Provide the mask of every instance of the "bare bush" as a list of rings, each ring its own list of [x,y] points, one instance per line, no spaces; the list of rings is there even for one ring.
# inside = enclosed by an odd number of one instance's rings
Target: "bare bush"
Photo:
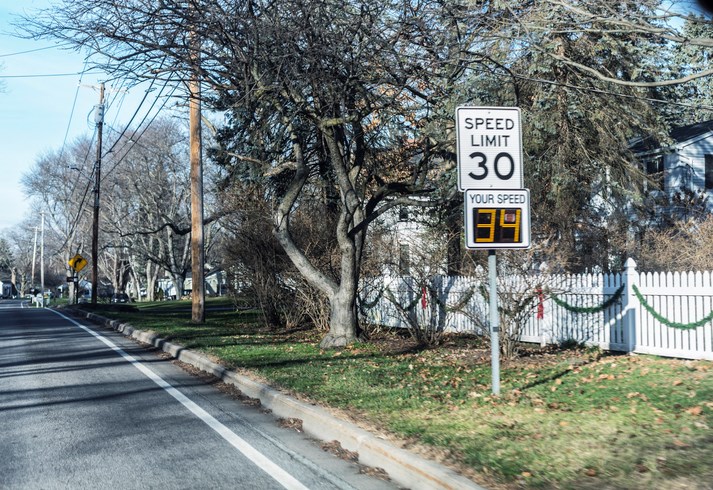
[[[652,270],[713,270],[713,248],[709,245],[713,239],[713,216],[708,215],[702,220],[692,218],[675,222],[671,227],[665,229],[648,231],[641,246],[638,262],[641,269]]]

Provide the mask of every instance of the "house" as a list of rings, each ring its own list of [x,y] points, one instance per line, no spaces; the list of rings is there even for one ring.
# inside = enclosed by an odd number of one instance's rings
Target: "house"
[[[12,298],[17,295],[17,291],[14,284],[8,279],[2,279],[0,282],[0,298],[7,299]]]
[[[657,213],[674,218],[683,219],[691,217],[692,207],[704,212],[713,212],[713,119],[673,129],[669,136],[669,142],[663,144],[653,137],[645,138],[635,143],[632,147],[633,152],[642,163],[643,169],[649,178],[645,185],[645,192],[658,200]]]
[[[220,268],[206,271],[204,278],[204,282],[205,294],[208,296],[224,296],[227,292],[226,273]],[[192,271],[188,271],[184,285],[184,296],[192,294]]]

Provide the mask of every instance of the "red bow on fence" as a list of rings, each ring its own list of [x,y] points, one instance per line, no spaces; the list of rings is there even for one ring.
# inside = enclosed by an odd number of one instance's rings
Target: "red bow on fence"
[[[544,295],[542,291],[542,287],[537,289],[538,298],[537,313],[536,317],[539,321],[540,320],[544,319]]]

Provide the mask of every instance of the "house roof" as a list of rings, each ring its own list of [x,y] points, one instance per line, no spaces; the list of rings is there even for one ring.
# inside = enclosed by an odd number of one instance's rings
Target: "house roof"
[[[672,129],[669,135],[674,144],[678,144],[692,140],[707,134],[713,132],[713,120],[710,120],[701,122],[679,127]],[[635,153],[644,153],[670,146],[672,145],[662,145],[655,136],[650,136],[637,141],[630,148]]]
[[[701,122],[677,128],[672,130],[670,135],[673,140],[678,143],[684,142],[703,135],[712,131],[713,131],[713,120],[710,120]]]

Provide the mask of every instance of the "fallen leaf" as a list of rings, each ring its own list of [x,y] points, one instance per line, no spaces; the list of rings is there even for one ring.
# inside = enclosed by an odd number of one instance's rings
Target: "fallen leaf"
[[[526,477],[524,478],[529,478],[533,475],[529,472],[525,471],[521,473],[521,476]]]
[[[560,421],[558,426],[565,427],[569,425],[569,422],[565,421]]]
[[[676,447],[681,448],[686,448],[690,447],[690,445],[680,440],[676,439],[674,439],[673,443]]]
[[[694,406],[696,407],[692,407],[686,410],[686,413],[688,413],[691,415],[695,416],[699,416],[702,412],[702,407],[698,406]]]
[[[585,474],[590,477],[595,477],[597,474],[596,470],[592,468],[588,468],[587,470],[586,468]]]
[[[679,386],[683,384],[683,381],[679,379],[675,380],[672,382],[673,386]]]

